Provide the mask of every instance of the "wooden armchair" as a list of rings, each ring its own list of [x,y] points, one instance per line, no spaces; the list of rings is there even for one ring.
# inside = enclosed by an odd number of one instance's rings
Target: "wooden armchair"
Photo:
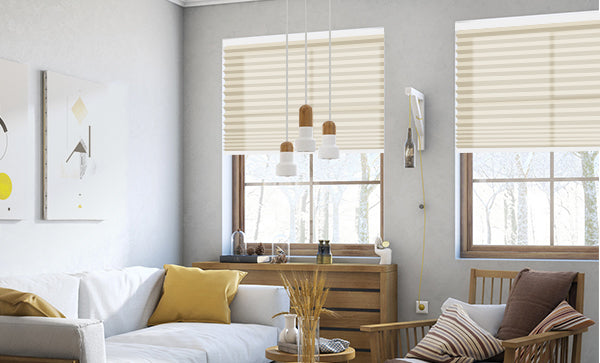
[[[429,319],[417,321],[367,325],[361,326],[360,330],[370,335],[371,363],[381,363],[388,359],[405,356],[409,350],[418,343],[435,323],[438,319]],[[580,363],[581,357],[581,338],[586,329],[576,331],[558,331],[506,340],[501,343],[505,347],[504,363],[512,363],[519,362],[515,356],[518,348],[535,344],[539,347],[545,347],[551,354],[553,363]],[[468,304],[501,304],[505,303],[517,275],[519,271],[503,271],[471,269]],[[568,302],[578,311],[583,313],[584,282],[584,274],[579,272],[573,282]],[[533,355],[526,363],[544,363],[548,362],[547,358]]]

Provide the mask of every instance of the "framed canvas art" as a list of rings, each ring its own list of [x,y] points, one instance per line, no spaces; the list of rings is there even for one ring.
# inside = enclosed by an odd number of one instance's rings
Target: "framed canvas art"
[[[28,92],[28,67],[22,64],[0,59],[0,220],[19,220],[24,218],[25,199],[27,195],[26,190],[27,184],[25,178],[26,169],[35,161],[28,159],[29,154],[26,149],[31,143],[29,139]]]
[[[101,84],[52,72],[46,71],[42,74],[44,145],[44,218],[48,220],[104,220],[105,194],[109,186],[103,175],[101,168],[104,152],[97,146],[104,144],[97,141],[98,129],[106,120],[107,88]]]

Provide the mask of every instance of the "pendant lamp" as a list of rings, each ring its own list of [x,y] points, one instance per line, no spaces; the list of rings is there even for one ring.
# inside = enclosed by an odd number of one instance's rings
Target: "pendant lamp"
[[[322,144],[319,150],[319,159],[339,159],[339,149],[336,144],[336,126],[332,120],[332,109],[331,104],[332,96],[332,84],[331,77],[332,77],[331,66],[331,0],[329,0],[329,120],[323,123],[323,127]]]
[[[307,88],[307,82],[308,75],[307,56],[308,55],[307,48],[307,0],[303,3],[305,4],[305,104],[300,107],[299,112],[299,137],[295,140],[296,150],[299,152],[314,152],[316,149],[316,143],[313,136],[313,118],[312,107],[308,105]]]
[[[297,167],[294,160],[293,144],[288,141],[288,123],[289,119],[288,110],[288,87],[289,89],[288,80],[288,73],[289,51],[288,46],[289,24],[289,0],[286,0],[286,111],[285,109],[286,117],[286,141],[280,145],[280,161],[276,168],[276,176],[295,176],[297,173]]]

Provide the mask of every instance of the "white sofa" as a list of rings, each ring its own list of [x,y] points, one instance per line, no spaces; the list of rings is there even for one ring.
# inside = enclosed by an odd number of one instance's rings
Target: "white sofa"
[[[67,318],[16,317],[0,316],[0,355],[76,359],[83,363],[160,362],[201,362],[205,363],[268,362],[264,354],[265,348],[276,345],[278,334],[284,323],[282,317],[271,319],[274,314],[289,310],[289,300],[283,287],[274,286],[240,285],[238,293],[231,304],[231,324],[191,323],[171,323],[147,327],[147,322],[160,297],[165,270],[145,267],[131,267],[120,270],[98,271],[75,274],[47,274],[28,277],[18,277],[0,278],[0,286],[37,294],[49,302],[64,314]]]

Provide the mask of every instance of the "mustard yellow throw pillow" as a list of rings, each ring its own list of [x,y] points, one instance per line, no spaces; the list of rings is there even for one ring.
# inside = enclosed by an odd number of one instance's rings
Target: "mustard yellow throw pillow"
[[[0,315],[17,316],[33,316],[50,317],[65,318],[64,315],[44,299],[32,293],[23,292],[11,289],[4,288],[0,288]]]
[[[174,265],[165,265],[166,274],[163,286],[163,294],[154,312],[148,321],[148,325],[154,325],[171,322],[198,322],[231,324],[229,305],[235,296],[240,282],[248,273],[236,270],[204,270],[197,268],[190,268]]]

